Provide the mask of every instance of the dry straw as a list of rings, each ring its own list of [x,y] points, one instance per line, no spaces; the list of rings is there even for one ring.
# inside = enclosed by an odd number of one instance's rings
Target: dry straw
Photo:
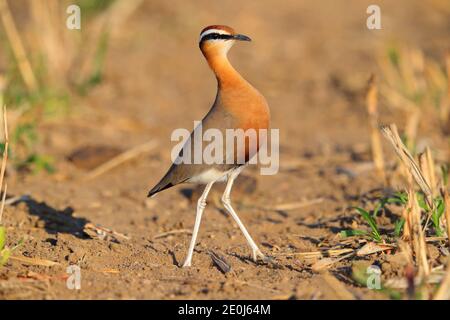
[[[368,82],[368,88],[366,96],[366,106],[369,117],[370,128],[371,144],[372,154],[374,163],[377,173],[382,179],[385,184],[386,182],[386,177],[384,167],[385,167],[382,147],[380,135],[378,128],[378,92],[375,75],[372,74]]]
[[[410,182],[407,188],[408,198],[408,202],[405,211],[403,212],[405,220],[405,231],[404,235],[408,237],[412,244],[415,256],[416,264],[418,267],[419,278],[427,277],[430,273],[430,269],[427,258],[427,250],[424,231],[421,224],[421,210],[418,204],[416,192]],[[395,151],[401,160],[401,162],[407,170],[405,170],[406,174],[413,178],[419,186],[422,191],[425,195],[425,198],[430,208],[433,208],[433,196],[432,189],[428,180],[425,175],[401,140],[395,123],[390,125],[381,127],[383,135],[390,141],[393,146]],[[434,165],[430,163],[428,157],[431,159],[430,153],[425,152],[421,162],[426,170],[427,175],[432,175],[431,171],[434,170]],[[410,177],[407,181],[413,181]]]
[[[430,148],[427,146],[425,150],[422,154],[419,155],[419,164],[422,171],[425,179],[428,183],[430,187],[432,195],[434,198],[437,194],[436,171]]]
[[[0,207],[0,224],[1,226],[5,203],[7,187],[6,181],[3,188],[4,175],[5,176],[8,153],[9,141],[8,134],[7,117],[6,106],[3,106],[3,114],[4,134],[4,148],[3,152],[1,168],[0,175],[0,187],[3,192],[2,197],[2,199]]]
[[[30,63],[26,54],[24,46],[17,28],[6,0],[0,0],[0,13],[5,32],[13,52],[19,68],[21,74],[25,84],[30,91],[34,91],[38,88],[38,84]]]
[[[418,267],[419,273],[419,278],[430,275],[430,269],[427,258],[427,254],[425,238],[424,233],[421,226],[421,211],[417,201],[417,197],[415,192],[411,187],[408,191],[408,205],[410,212],[412,242],[415,254],[416,259],[416,263]]]
[[[425,195],[425,198],[430,208],[433,208],[432,194],[432,190],[430,186],[413,157],[403,143],[398,133],[397,128],[395,124],[391,124],[386,126],[381,126],[381,130],[384,136],[390,141],[393,146],[395,151],[401,160],[403,164],[419,186],[422,191]]]
[[[447,231],[447,236],[449,239],[449,247],[450,245],[450,198],[448,194],[447,190],[444,189],[442,193],[443,193],[444,202],[445,208],[445,215]]]

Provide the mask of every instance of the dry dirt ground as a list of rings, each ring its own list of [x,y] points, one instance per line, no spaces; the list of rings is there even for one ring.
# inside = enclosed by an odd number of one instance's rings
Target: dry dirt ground
[[[427,55],[441,59],[450,36],[450,10],[440,1],[377,1],[382,10],[382,30],[370,31],[366,28],[366,7],[375,1],[228,1],[146,1],[110,43],[106,63],[104,81],[85,98],[74,99],[71,115],[45,122],[40,126],[41,138],[40,150],[56,159],[57,173],[8,176],[8,197],[28,195],[29,199],[6,207],[4,221],[8,229],[8,243],[12,245],[25,239],[14,255],[48,260],[60,263],[51,267],[31,265],[13,258],[0,271],[0,299],[249,299],[296,298],[300,299],[387,298],[385,294],[361,287],[351,279],[352,266],[360,261],[382,265],[383,277],[403,272],[400,267],[394,270],[387,255],[381,254],[359,258],[352,256],[331,266],[327,274],[314,272],[310,266],[314,263],[291,254],[339,247],[358,248],[358,239],[343,240],[338,236],[341,230],[351,228],[353,221],[365,226],[351,205],[371,206],[370,196],[383,185],[373,172],[363,169],[370,158],[368,128],[364,103],[364,88],[371,72],[379,72],[375,58],[392,43],[409,45],[423,49]],[[195,215],[195,200],[189,198],[189,185],[174,187],[149,200],[145,195],[169,167],[171,147],[170,134],[174,128],[192,128],[194,120],[200,120],[214,99],[216,83],[197,46],[199,31],[208,24],[226,24],[253,38],[253,42],[234,46],[229,57],[238,70],[267,97],[272,113],[272,127],[280,129],[280,172],[273,176],[260,176],[256,167],[243,171],[247,178],[232,195],[237,211],[262,250],[274,259],[274,263],[253,263],[249,258],[250,252],[237,226],[221,207],[218,195],[224,185],[217,185],[205,212],[191,268],[180,268],[188,246]],[[110,155],[149,141],[158,143],[154,149],[92,180],[83,180],[94,159],[78,156],[73,162],[67,159],[74,151],[101,146]],[[82,278],[80,290],[68,290],[66,267],[71,264],[80,265]],[[403,118],[381,102],[381,118],[383,122],[395,121],[402,130]],[[212,262],[209,249],[221,254],[233,268],[225,275]],[[85,229],[89,222],[127,236],[99,236]],[[438,145],[442,143],[428,124],[419,127],[419,136]],[[276,205],[305,201],[305,206],[291,210],[272,210]],[[382,216],[381,226],[392,231],[392,217]],[[385,145],[389,160],[395,157]],[[437,250],[436,261],[443,258]]]

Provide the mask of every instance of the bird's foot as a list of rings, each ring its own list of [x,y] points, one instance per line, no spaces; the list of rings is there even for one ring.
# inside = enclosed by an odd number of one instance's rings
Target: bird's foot
[[[256,249],[252,249],[252,257],[254,262],[257,262],[259,257],[262,261],[266,262],[267,258],[259,249],[260,248],[254,248]]]
[[[186,259],[182,266],[183,268],[190,267],[191,265],[191,259]]]

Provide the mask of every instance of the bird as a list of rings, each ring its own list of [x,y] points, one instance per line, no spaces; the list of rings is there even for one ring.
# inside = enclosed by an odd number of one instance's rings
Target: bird
[[[201,31],[199,39],[199,47],[217,81],[217,91],[215,100],[212,106],[201,122],[203,130],[214,128],[223,132],[228,129],[254,130],[258,132],[263,129],[268,131],[270,122],[270,112],[268,104],[263,95],[256,89],[233,67],[228,58],[228,52],[235,43],[251,41],[250,37],[235,32],[234,28],[224,25],[210,25]],[[192,263],[192,258],[203,213],[205,209],[208,194],[215,182],[226,182],[226,186],[221,199],[225,209],[235,221],[242,232],[252,251],[252,258],[256,263],[260,257],[263,261],[267,259],[250,235],[231,204],[231,192],[234,181],[252,157],[256,154],[264,142],[257,138],[256,149],[249,149],[247,139],[244,148],[233,148],[230,152],[223,154],[224,162],[211,164],[199,163],[173,162],[167,172],[157,184],[149,191],[148,196],[152,197],[159,192],[182,183],[206,184],[205,188],[197,203],[196,217],[190,243],[186,257],[182,267],[190,267]],[[188,140],[179,152],[179,158],[192,147]],[[194,128],[189,138],[191,141],[197,139]],[[245,156],[245,164],[236,160],[238,156]]]

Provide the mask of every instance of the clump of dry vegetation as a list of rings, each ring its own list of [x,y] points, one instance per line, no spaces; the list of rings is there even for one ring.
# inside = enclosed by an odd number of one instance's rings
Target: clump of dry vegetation
[[[17,5],[7,0],[0,0],[1,34],[0,40],[5,48],[4,54],[8,59],[8,67],[0,77],[0,90],[2,101],[8,105],[8,114],[11,130],[11,160],[15,168],[35,171],[44,169],[50,172],[54,171],[51,157],[37,153],[36,147],[39,137],[37,126],[45,119],[65,114],[70,111],[69,106],[79,97],[88,94],[90,90],[102,81],[103,67],[109,40],[113,36],[124,20],[143,1],[139,0],[127,1],[101,0],[88,1],[80,0],[75,2],[80,8],[82,13],[81,26],[83,32],[66,28],[66,20],[69,14],[65,10],[74,2],[53,0],[47,1],[33,1]],[[20,19],[15,13],[17,9],[21,11]],[[28,23],[23,23],[22,19],[26,19]]]
[[[382,55],[379,59],[379,64],[383,77],[383,81],[380,85],[380,93],[389,108],[400,110],[406,118],[404,139],[407,147],[412,151],[416,146],[416,141],[419,124],[425,120],[431,124],[438,124],[447,135],[450,131],[449,113],[450,107],[450,82],[447,75],[450,74],[450,52],[440,61],[426,56],[420,49],[403,46],[399,47],[393,46],[388,49],[386,54]]]
[[[396,289],[405,287],[408,298],[433,299],[450,299],[450,262],[438,263],[428,251],[430,244],[448,255],[450,228],[450,205],[448,193],[448,159],[441,159],[441,171],[439,175],[432,151],[428,145],[418,155],[416,145],[419,122],[423,119],[429,121],[435,116],[444,129],[447,124],[450,97],[449,76],[449,56],[446,57],[446,68],[442,68],[433,60],[425,58],[420,50],[405,49],[400,53],[394,50],[390,52],[387,60],[382,60],[381,65],[385,78],[380,91],[388,106],[399,108],[405,113],[407,119],[403,136],[401,137],[395,124],[380,126],[381,132],[390,143],[398,157],[398,161],[387,166],[381,145],[377,107],[377,85],[372,75],[366,97],[366,102],[370,125],[372,158],[380,179],[388,189],[392,186],[392,181],[399,179],[403,181],[403,187],[390,195],[380,199],[374,210],[370,212],[362,208],[355,208],[370,227],[371,232],[360,230],[349,230],[342,232],[343,237],[362,236],[368,238],[375,243],[372,252],[384,252],[388,254],[401,254],[406,263],[403,271],[404,279],[386,279],[382,289],[393,297],[401,298],[402,294]],[[398,217],[392,234],[383,234],[377,224],[377,214],[387,206],[393,204],[401,207],[401,213]],[[356,270],[354,276],[363,286],[368,277],[363,272]],[[386,245],[391,246],[392,250],[382,249]]]

